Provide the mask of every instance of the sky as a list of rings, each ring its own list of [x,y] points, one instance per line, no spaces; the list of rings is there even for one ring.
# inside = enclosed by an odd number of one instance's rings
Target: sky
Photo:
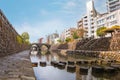
[[[30,36],[30,40],[31,42],[35,42],[38,41],[39,38],[43,37],[45,41],[45,38],[46,36],[53,33],[58,32],[59,34],[66,29],[70,28],[71,27],[76,27],[77,25],[77,21],[79,21],[82,17],[82,16],[86,14],[86,2],[90,0],[0,0],[0,8],[3,12],[9,21],[20,35],[21,34],[24,32],[28,32]],[[101,13],[106,12],[106,0],[94,0],[95,7],[97,11]]]

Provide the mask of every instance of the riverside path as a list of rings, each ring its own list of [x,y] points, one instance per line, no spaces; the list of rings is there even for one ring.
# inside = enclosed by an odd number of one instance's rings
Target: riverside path
[[[5,57],[1,57],[0,60],[0,80],[37,80],[35,78],[33,69],[31,63],[29,55],[29,51],[27,50],[28,51],[23,51],[16,54],[9,55]]]

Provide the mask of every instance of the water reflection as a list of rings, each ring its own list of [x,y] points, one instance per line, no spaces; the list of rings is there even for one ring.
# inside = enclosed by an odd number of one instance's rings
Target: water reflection
[[[94,65],[82,65],[70,64],[70,61],[73,62],[77,61],[77,59],[73,59],[69,57],[66,58],[64,57],[59,56],[57,53],[48,53],[50,54],[39,55],[41,54],[34,56],[36,55],[31,55],[31,59],[32,63],[36,63],[37,61],[38,65],[37,67],[33,67],[37,80],[120,80],[120,76],[119,78],[120,73],[119,72],[111,73],[98,73],[98,72],[96,73],[92,71],[92,66]]]

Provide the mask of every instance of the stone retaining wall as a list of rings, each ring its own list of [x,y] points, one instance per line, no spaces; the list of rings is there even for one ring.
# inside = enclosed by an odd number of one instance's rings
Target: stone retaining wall
[[[71,51],[73,50],[69,50],[68,49],[67,54],[79,54],[83,56],[95,57],[98,58],[108,60],[115,60],[120,62],[120,51],[89,51],[85,50],[87,51],[83,50],[77,50]]]
[[[19,36],[19,35],[13,27],[9,22],[6,17],[0,9],[0,56],[4,56],[14,53],[19,52],[28,48],[28,45],[26,44],[19,44],[17,40],[17,36]]]

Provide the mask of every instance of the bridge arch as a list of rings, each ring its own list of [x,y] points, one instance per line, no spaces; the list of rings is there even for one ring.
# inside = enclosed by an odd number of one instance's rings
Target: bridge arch
[[[44,46],[46,46],[48,49],[49,50],[51,46],[51,45],[43,43],[33,43],[32,42],[31,47],[34,47],[35,44],[36,46],[37,47],[39,51],[41,51],[41,47]]]
[[[40,49],[42,46],[46,46],[48,49],[49,50],[51,46],[49,44],[41,43],[43,44],[38,44]]]

